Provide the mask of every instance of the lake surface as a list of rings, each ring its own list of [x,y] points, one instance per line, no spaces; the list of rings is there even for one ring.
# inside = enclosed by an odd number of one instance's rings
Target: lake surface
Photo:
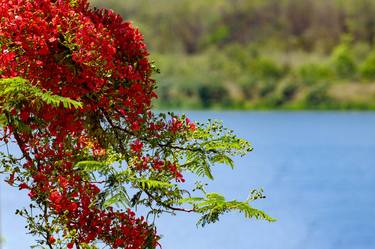
[[[255,150],[245,157],[236,160],[236,170],[231,170],[223,166],[218,166],[215,170],[216,180],[210,184],[209,190],[225,193],[228,198],[246,199],[250,189],[262,187],[265,191],[267,199],[254,202],[254,206],[265,210],[279,221],[272,223],[245,219],[239,214],[230,214],[223,216],[220,222],[201,229],[195,226],[196,216],[181,214],[173,217],[167,216],[161,218],[158,222],[159,233],[164,236],[161,242],[164,249],[375,249],[375,112],[220,112],[190,112],[190,118],[201,121],[210,118],[223,120],[226,126],[235,130],[238,135],[252,142]],[[27,203],[24,192],[12,189],[1,183],[1,221],[6,242],[4,249],[18,249],[29,248],[30,238],[26,237],[22,219],[13,215],[15,209]]]

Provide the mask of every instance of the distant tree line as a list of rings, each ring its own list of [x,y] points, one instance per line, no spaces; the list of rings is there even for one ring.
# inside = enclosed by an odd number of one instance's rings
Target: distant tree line
[[[247,44],[251,42],[265,42],[276,43],[286,49],[294,49],[298,48],[310,51],[314,49],[323,49],[327,51],[333,48],[340,40],[342,34],[351,34],[355,42],[364,42],[373,45],[375,37],[375,1],[371,0],[207,0],[203,1],[195,0],[181,0],[177,1],[163,0],[129,0],[125,1],[111,0],[93,0],[99,6],[104,4],[117,10],[126,18],[135,20],[145,34],[152,50],[156,50],[162,52],[183,51],[187,53],[197,53],[211,46],[224,46],[231,43]]]
[[[185,0],[174,1],[165,0],[93,0],[97,6],[106,5],[119,12],[127,19],[134,20],[134,24],[139,27],[145,36],[154,59],[162,72],[159,76],[159,107],[217,108],[318,108],[371,109],[375,108],[375,69],[375,1],[371,0]]]

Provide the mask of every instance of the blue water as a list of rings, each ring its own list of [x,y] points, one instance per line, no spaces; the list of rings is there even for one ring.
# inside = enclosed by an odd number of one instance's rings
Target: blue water
[[[222,166],[215,168],[216,180],[210,185],[209,190],[225,193],[228,198],[245,199],[250,189],[260,187],[264,188],[267,199],[255,202],[255,206],[263,209],[279,220],[275,223],[247,220],[238,214],[228,214],[218,223],[198,229],[195,225],[195,216],[182,214],[175,216],[162,217],[158,222],[159,233],[163,234],[162,244],[164,249],[375,249],[375,113],[295,112],[226,112],[222,113],[206,112],[194,112],[189,115],[196,120],[215,118],[223,120],[226,125],[235,130],[237,134],[253,142],[255,150],[245,157],[236,160],[237,167],[234,171]],[[1,189],[2,220],[3,232],[6,239],[5,249],[18,249],[29,248],[30,240],[25,234],[22,219],[13,215],[14,209],[27,202],[23,194],[2,184]]]

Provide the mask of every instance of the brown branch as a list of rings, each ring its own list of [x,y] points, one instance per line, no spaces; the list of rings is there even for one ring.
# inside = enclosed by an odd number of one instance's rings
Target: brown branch
[[[216,150],[212,149],[206,151],[201,148],[193,148],[183,147],[175,145],[172,145],[172,142],[169,142],[164,144],[162,143],[157,143],[158,146],[162,148],[168,148],[186,151],[199,152],[203,153],[208,152],[217,152]],[[125,128],[118,126],[115,125],[109,117],[108,113],[107,113],[103,110],[102,110],[105,117],[108,122],[113,129],[116,134],[117,137],[118,135],[116,129],[120,130],[132,136],[137,137],[136,134],[130,131]],[[146,137],[141,137],[140,139],[149,143],[152,141]]]
[[[25,149],[25,143],[21,138],[16,129],[14,129],[13,132],[14,137],[16,140],[17,144],[19,147],[23,155],[23,157],[27,159],[28,161],[32,162],[34,161]],[[51,235],[49,230],[48,219],[48,207],[47,203],[44,203],[44,206],[43,211],[44,217],[43,217],[46,224],[46,228],[42,230],[44,230],[46,234],[46,242],[47,246],[51,249],[54,249],[49,241],[49,239]],[[9,118],[9,114],[7,115],[8,123],[11,124],[12,124],[12,120],[10,116]],[[38,160],[36,160],[38,167],[39,168],[40,168],[40,164]]]
[[[34,161],[27,152],[24,148],[25,144],[22,140],[19,135],[16,131],[13,131],[14,136],[20,149],[22,153],[24,158],[26,158],[29,162],[33,162]],[[35,159],[37,165],[38,171],[41,167],[40,161]]]
[[[52,245],[49,241],[49,239],[51,236],[49,229],[48,218],[48,206],[46,202],[44,204],[44,220],[46,224],[46,230],[45,228],[46,236],[46,243],[50,249],[53,249]]]
[[[196,210],[194,209],[187,209],[174,207],[170,205],[168,205],[159,200],[154,197],[151,193],[144,189],[141,190],[146,193],[148,197],[155,201],[158,204],[164,207],[165,208],[175,211],[179,211],[188,213],[192,212],[196,212]]]
[[[19,147],[24,157],[29,161],[33,161],[33,160],[27,152],[24,147],[25,147],[25,143],[22,140],[17,132],[17,131],[14,130],[13,133]]]
[[[110,118],[108,114],[105,110],[101,109],[100,109],[103,113],[103,114],[107,121],[111,126],[113,128],[117,139],[119,139],[120,135],[118,133],[115,128],[116,127]],[[120,149],[121,149],[123,154],[125,154],[126,150],[121,141],[117,141],[119,142]]]

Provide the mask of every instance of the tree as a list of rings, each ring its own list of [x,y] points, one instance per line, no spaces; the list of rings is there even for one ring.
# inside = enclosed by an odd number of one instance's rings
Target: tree
[[[173,114],[156,114],[151,111],[151,101],[155,96],[155,82],[151,77],[155,67],[147,60],[148,53],[140,33],[118,15],[108,10],[91,9],[86,0],[22,0],[16,1],[0,0],[1,23],[0,28],[0,115],[3,129],[1,140],[6,146],[14,141],[18,146],[22,157],[2,152],[0,172],[9,174],[8,183],[22,190],[27,190],[31,202],[30,206],[16,212],[27,220],[29,232],[35,236],[37,245],[43,248],[98,248],[105,245],[111,248],[146,249],[158,247],[159,236],[151,219],[165,212],[194,212],[202,215],[198,223],[203,225],[217,221],[222,213],[234,210],[240,211],[247,217],[274,221],[267,214],[250,206],[250,202],[263,197],[261,191],[253,191],[245,201],[228,201],[219,193],[206,193],[203,184],[197,182],[194,190],[198,190],[199,196],[193,195],[192,189],[184,189],[184,173],[192,173],[212,179],[211,167],[217,163],[224,163],[233,168],[232,156],[244,155],[252,149],[246,140],[238,138],[216,121],[210,121],[205,124],[192,123],[187,117]],[[146,217],[137,217],[133,210],[138,206],[145,206],[149,211]]]

